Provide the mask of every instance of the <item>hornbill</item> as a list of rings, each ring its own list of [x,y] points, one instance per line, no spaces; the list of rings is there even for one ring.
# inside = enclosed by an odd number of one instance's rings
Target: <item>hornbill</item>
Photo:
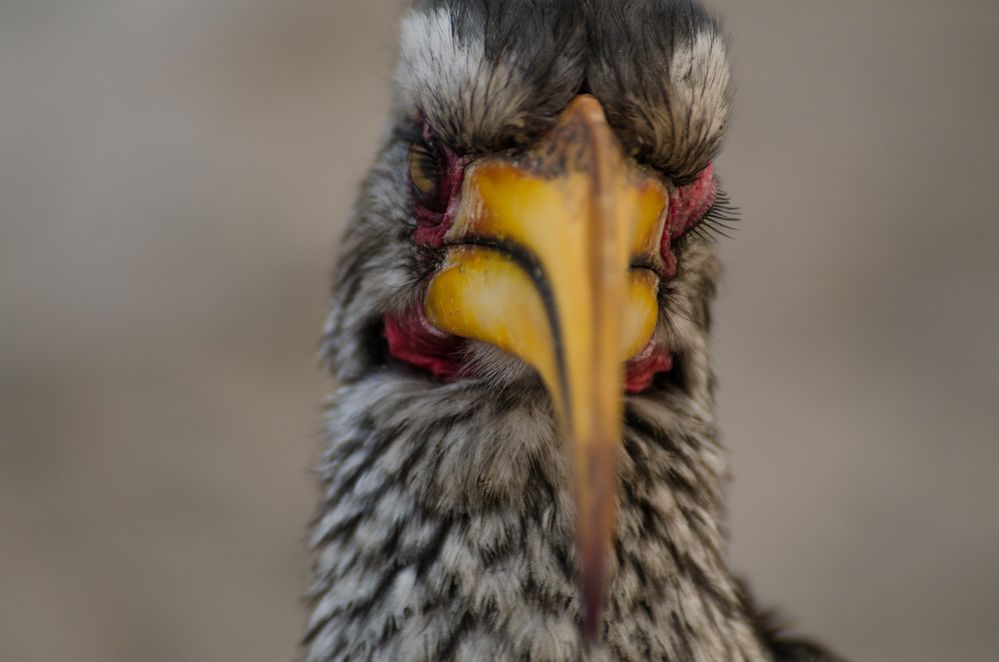
[[[303,656],[310,661],[345,660],[832,660],[812,643],[783,638],[755,608],[727,565],[723,515],[726,457],[715,426],[709,346],[710,307],[719,273],[716,240],[732,213],[711,165],[729,122],[731,90],[725,39],[716,20],[693,0],[416,0],[402,21],[391,121],[343,239],[322,351],[339,385],[327,409],[327,443],[320,464],[325,493],[314,526],[315,567]]]

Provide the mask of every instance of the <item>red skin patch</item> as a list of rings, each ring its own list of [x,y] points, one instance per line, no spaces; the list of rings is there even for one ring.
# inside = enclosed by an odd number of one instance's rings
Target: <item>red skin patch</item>
[[[654,379],[657,374],[669,372],[672,368],[672,359],[667,348],[651,340],[644,350],[627,362],[626,369],[625,389],[627,393],[632,394],[642,393],[650,388]]]
[[[466,374],[463,357],[463,346],[467,341],[463,338],[441,331],[432,325],[426,317],[420,305],[402,317],[386,316],[384,322],[384,333],[392,356],[427,371],[437,378],[446,381],[452,381]]]
[[[448,382],[472,375],[465,359],[466,339],[438,330],[427,319],[420,304],[402,316],[385,316],[384,331],[391,356],[426,371],[438,379]],[[672,189],[670,193],[668,218],[661,242],[661,250],[665,265],[665,278],[676,275],[677,259],[670,244],[682,236],[701,220],[714,203],[717,195],[713,164],[709,164],[690,184]],[[435,212],[414,204],[416,223],[412,241],[419,246],[441,247],[457,208],[465,165],[464,159],[442,146],[447,161],[441,186],[446,201],[445,212]],[[650,388],[656,375],[672,370],[672,359],[669,349],[651,340],[640,353],[627,362],[625,388],[628,394],[642,393]]]

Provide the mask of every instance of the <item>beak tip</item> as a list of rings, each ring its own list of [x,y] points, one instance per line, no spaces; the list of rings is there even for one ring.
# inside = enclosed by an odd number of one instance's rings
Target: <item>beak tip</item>
[[[603,572],[598,570],[598,572],[584,572],[582,587],[583,608],[584,612],[583,633],[584,638],[588,644],[598,643],[601,626],[601,617],[604,595],[604,581]]]
[[[598,632],[599,630],[599,610],[588,604],[586,608],[585,620],[583,626],[583,635],[585,642],[589,645],[596,644],[599,640]]]

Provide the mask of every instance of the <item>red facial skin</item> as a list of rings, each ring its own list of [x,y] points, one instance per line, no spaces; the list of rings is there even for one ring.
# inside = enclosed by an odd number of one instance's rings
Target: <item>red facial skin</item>
[[[426,318],[422,306],[418,305],[402,317],[386,316],[384,322],[384,333],[392,356],[427,371],[436,378],[445,381],[453,381],[468,374],[463,350],[466,343],[466,339],[441,331],[432,325]]]
[[[386,316],[384,331],[390,355],[426,371],[439,380],[450,382],[463,377],[474,376],[465,359],[466,339],[438,330],[426,319],[421,303],[401,316]],[[716,201],[717,191],[713,164],[708,164],[691,183],[670,189],[669,212],[661,243],[661,250],[665,268],[663,276],[668,279],[676,275],[677,259],[671,245],[700,221]],[[441,200],[436,210],[427,208],[413,199],[416,224],[412,240],[417,247],[441,248],[458,206],[467,161],[442,145],[441,150],[445,160],[441,180]],[[668,348],[651,339],[649,344],[626,364],[626,391],[630,394],[642,393],[650,388],[656,375],[672,370],[672,358]],[[429,141],[433,138],[424,130]]]

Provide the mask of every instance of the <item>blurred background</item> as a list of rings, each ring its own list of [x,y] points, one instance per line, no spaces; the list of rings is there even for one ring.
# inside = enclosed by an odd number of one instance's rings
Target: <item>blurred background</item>
[[[308,582],[304,532],[319,492],[308,468],[318,452],[320,407],[331,386],[314,362],[338,235],[386,115],[399,0],[1,0],[0,10],[0,661],[292,660],[305,615],[298,599]],[[716,310],[720,413],[733,461],[731,508],[734,564],[764,600],[855,660],[999,660],[999,206],[996,184],[999,143],[999,4],[992,0],[841,0],[711,0],[734,36],[733,55],[740,89],[736,120],[719,167],[745,218],[734,241],[722,240],[727,282]]]

